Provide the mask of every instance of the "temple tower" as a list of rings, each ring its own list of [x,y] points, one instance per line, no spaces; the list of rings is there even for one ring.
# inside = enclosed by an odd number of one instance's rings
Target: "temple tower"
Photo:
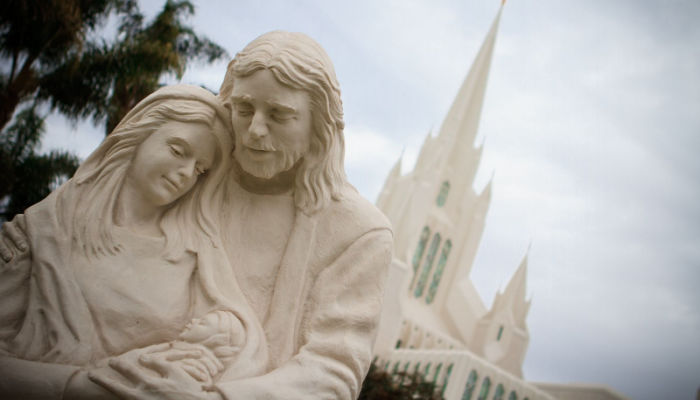
[[[529,332],[527,328],[526,318],[532,301],[526,299],[527,255],[526,255],[503,292],[497,293],[491,308],[480,320],[476,329],[472,348],[474,352],[492,363],[517,376],[522,378],[522,366],[529,341]]]
[[[474,144],[477,133],[501,12],[500,8],[472,66],[443,122],[437,135],[428,134],[421,149],[413,171],[401,176],[401,158],[394,164],[376,204],[391,219],[395,234],[395,256],[409,267],[410,282],[404,294],[406,303],[406,318],[412,321],[420,321],[438,332],[467,346],[471,343],[479,319],[487,310],[468,278],[484,228],[484,221],[491,199],[491,181],[478,193],[472,188],[483,148]]]

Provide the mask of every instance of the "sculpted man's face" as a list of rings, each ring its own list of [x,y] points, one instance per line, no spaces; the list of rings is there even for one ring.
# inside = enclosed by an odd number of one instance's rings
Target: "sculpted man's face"
[[[309,95],[304,91],[289,88],[279,83],[269,70],[263,69],[243,78],[236,78],[230,100],[232,107],[232,118],[236,144],[234,155],[243,170],[257,177],[268,179],[291,168],[308,150],[311,136],[312,124],[311,106]]]
[[[155,206],[163,206],[171,203],[189,191],[196,182],[198,176],[210,168],[215,156],[216,142],[208,126],[201,123],[187,123],[175,121],[169,121],[160,127],[141,143],[130,166],[127,176],[129,180],[141,194],[144,200]]]

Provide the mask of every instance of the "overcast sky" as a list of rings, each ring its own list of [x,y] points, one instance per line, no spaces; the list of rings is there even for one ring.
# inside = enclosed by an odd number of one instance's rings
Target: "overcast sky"
[[[477,142],[486,144],[475,187],[478,192],[494,173],[493,196],[482,241],[472,272],[473,280],[488,307],[517,267],[530,242],[528,292],[534,299],[528,319],[531,339],[524,367],[525,379],[537,381],[604,383],[635,399],[694,399],[700,377],[700,146],[700,1],[614,1],[510,0],[503,13]],[[333,58],[343,93],[346,121],[346,165],[351,182],[368,198],[374,202],[390,168],[405,148],[404,174],[412,168],[422,140],[430,129],[437,130],[499,7],[499,0],[264,1],[200,1],[192,25],[225,47],[232,56],[257,35],[276,28],[304,32],[318,40]],[[85,124],[70,126],[57,117],[50,117],[45,148],[68,148],[86,157],[102,139],[102,131]],[[226,62],[208,66],[192,66],[182,81],[218,89]],[[152,16],[163,2],[155,0],[141,6]]]

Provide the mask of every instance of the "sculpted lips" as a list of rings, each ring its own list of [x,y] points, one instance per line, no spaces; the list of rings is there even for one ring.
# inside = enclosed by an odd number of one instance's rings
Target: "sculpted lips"
[[[254,145],[252,146],[244,145],[245,148],[250,154],[254,159],[261,159],[273,154],[274,154],[275,150],[273,146]]]
[[[174,182],[167,177],[165,176],[163,176],[163,178],[172,189],[172,190],[177,191],[179,190],[179,186]]]

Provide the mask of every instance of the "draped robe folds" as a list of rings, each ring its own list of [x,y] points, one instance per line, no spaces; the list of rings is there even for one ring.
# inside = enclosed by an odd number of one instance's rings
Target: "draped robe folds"
[[[220,379],[216,386],[225,399],[356,399],[371,362],[372,348],[377,330],[385,281],[392,254],[392,232],[385,216],[347,183],[339,200],[331,201],[327,207],[311,216],[297,209],[294,224],[276,277],[268,314],[263,323],[270,351],[270,364],[266,374],[237,380]],[[225,243],[235,247],[237,243]]]
[[[16,220],[25,230],[31,250],[20,255],[8,263],[3,262],[0,271],[0,340],[0,353],[17,358],[48,363],[88,366],[98,361],[94,355],[105,354],[96,335],[94,321],[69,261],[72,252],[76,251],[72,246],[70,233],[65,224],[74,212],[74,183],[70,181],[41,202],[30,208]],[[236,379],[261,373],[267,364],[267,350],[263,329],[244,298],[221,247],[208,246],[196,253],[196,266],[191,282],[193,286],[189,316],[201,316],[209,311],[218,309],[231,311],[241,320],[246,332],[246,340],[237,356],[223,374],[222,379]],[[163,337],[161,342],[174,341],[174,337]]]

